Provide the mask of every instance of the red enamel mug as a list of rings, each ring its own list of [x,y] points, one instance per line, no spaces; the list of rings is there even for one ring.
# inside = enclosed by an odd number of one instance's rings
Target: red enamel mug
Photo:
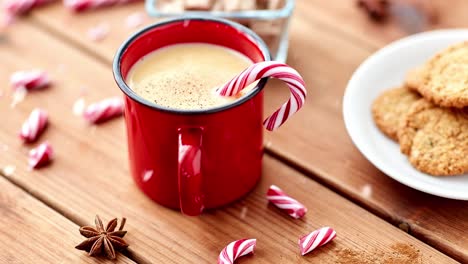
[[[199,18],[180,18],[154,24],[138,32],[125,41],[116,54],[113,65],[114,78],[125,95],[125,118],[127,130],[129,156],[131,173],[138,186],[144,193],[155,201],[167,207],[179,209],[186,215],[198,215],[206,208],[215,208],[232,202],[246,195],[256,184],[261,176],[263,148],[262,140],[263,100],[263,88],[267,80],[263,79],[245,96],[227,105],[203,110],[185,110],[169,109],[145,100],[132,91],[125,81],[129,70],[140,58],[153,51],[172,44],[196,42],[220,45],[240,52],[248,57],[254,62],[269,61],[270,56],[266,45],[255,33],[239,24],[224,20]]]

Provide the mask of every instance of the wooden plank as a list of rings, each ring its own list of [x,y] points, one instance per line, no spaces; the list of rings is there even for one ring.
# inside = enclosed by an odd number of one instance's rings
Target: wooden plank
[[[289,59],[288,63],[300,70],[309,86],[310,95],[304,109],[276,133],[266,133],[266,147],[276,155],[311,173],[316,178],[399,226],[448,254],[466,262],[468,258],[468,236],[460,236],[460,230],[468,229],[468,203],[439,198],[410,189],[385,176],[369,163],[354,147],[345,130],[341,113],[341,100],[345,86],[355,68],[377,47],[404,34],[389,24],[382,27],[372,24],[348,1],[317,1],[313,4],[308,1],[299,1],[292,21]],[[98,53],[107,63],[111,62],[114,51],[129,33],[130,30],[112,31],[109,38],[97,44],[90,42],[82,37],[87,29],[105,17],[111,28],[118,28],[121,24],[122,18],[143,7],[135,5],[129,8],[116,8],[83,15],[72,18],[58,6],[53,6],[34,14],[34,20],[76,44]],[[266,93],[266,113],[272,111],[287,98],[287,91],[277,83],[271,81]],[[463,16],[457,15],[453,16],[444,8],[438,20],[445,26],[467,25]],[[468,4],[458,6],[456,14]],[[373,192],[370,196],[366,194],[370,187]],[[346,23],[342,23],[342,17],[346,17]],[[63,24],[68,25],[64,31]]]
[[[83,13],[74,13],[68,10],[64,10],[63,6],[59,4],[48,6],[34,13],[33,18],[45,23],[39,23],[51,30],[61,34],[69,29],[79,29],[78,31],[73,30],[68,31],[65,37],[87,51],[95,55],[105,59],[113,57],[119,45],[123,40],[127,36],[136,30],[135,28],[126,28],[125,23],[126,17],[137,12],[144,12],[143,7],[143,3],[135,3],[122,6],[118,6],[108,9],[93,10]],[[109,34],[103,39],[97,42],[91,41],[88,34],[89,30],[102,24],[109,26]],[[46,17],[50,11],[50,14],[59,15],[59,17],[52,19]],[[151,19],[147,17],[145,25],[156,20]],[[58,21],[61,25],[55,24]]]
[[[341,1],[343,0],[326,1],[318,0],[297,1],[297,12],[307,12],[309,17],[331,30],[337,31],[346,36],[353,39],[356,43],[375,49],[390,42],[405,36],[416,33],[414,30],[420,27],[408,26],[408,22],[396,17],[397,13],[391,16],[385,21],[380,23],[372,22],[364,11],[357,7],[357,0]],[[426,24],[414,17],[406,19],[409,21],[417,21],[424,26],[419,29],[425,31],[430,30],[468,26],[468,3],[464,0],[434,0],[430,1],[419,1],[434,11],[435,18],[433,22]],[[405,1],[394,0],[393,2],[400,3],[399,15],[403,16],[403,11],[409,14],[415,10],[403,9],[405,4],[402,5]],[[346,23],[343,23],[343,18],[346,18]],[[406,1],[408,3],[418,1]]]
[[[81,251],[75,250],[74,247],[85,239],[78,232],[78,226],[6,180],[5,178],[0,176],[0,216],[0,247],[0,263],[115,263],[115,261],[108,261],[102,258],[89,258],[86,254]],[[134,263],[133,261],[118,253],[116,263]]]
[[[149,200],[139,191],[130,178],[127,165],[123,120],[115,120],[95,128],[84,125],[81,119],[71,114],[71,105],[81,92],[79,86],[89,86],[86,98],[99,98],[119,93],[112,80],[109,68],[27,24],[21,23],[15,26],[15,34],[9,36],[8,41],[0,46],[0,56],[7,70],[0,73],[0,82],[7,83],[8,73],[17,69],[33,66],[49,70],[53,75],[55,85],[49,89],[29,94],[26,100],[13,109],[8,106],[9,92],[5,91],[0,112],[9,114],[3,116],[4,125],[0,133],[0,142],[8,147],[1,149],[0,167],[11,164],[16,165],[16,171],[8,178],[48,203],[79,224],[90,223],[97,212],[106,219],[122,215],[127,217],[127,237],[133,258],[139,262],[164,263],[202,263],[215,261],[220,250],[230,241],[244,237],[257,237],[258,248],[251,260],[260,263],[315,262],[326,263],[345,263],[353,256],[372,259],[376,256],[423,263],[454,263],[453,260],[286,166],[269,157],[265,157],[263,178],[255,190],[244,199],[222,209],[210,211],[199,217],[186,217],[177,212],[158,205]],[[24,159],[28,147],[22,146],[16,137],[17,130],[31,109],[36,106],[43,106],[51,113],[51,125],[41,139],[51,141],[56,150],[56,158],[52,165],[37,171],[29,171]],[[269,185],[274,183],[279,185],[309,207],[310,212],[305,218],[295,221],[267,204],[265,193]],[[324,225],[334,226],[339,235],[335,242],[306,257],[300,257],[298,253],[297,240],[299,236]],[[408,250],[417,260],[411,259],[401,248]],[[63,64],[61,72],[56,72],[58,64]],[[33,40],[36,44],[32,52],[30,44]]]

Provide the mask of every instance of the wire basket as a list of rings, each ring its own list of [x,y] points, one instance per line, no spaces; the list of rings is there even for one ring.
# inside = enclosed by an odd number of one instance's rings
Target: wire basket
[[[264,34],[252,28],[266,42],[275,61],[285,62],[287,58],[288,48],[288,31],[290,20],[295,4],[295,0],[285,0],[282,8],[273,10],[257,10],[235,11],[228,12],[224,11],[183,11],[182,13],[178,12],[165,12],[158,9],[158,0],[146,0],[145,6],[148,13],[151,17],[160,18],[179,17],[184,16],[191,17],[195,16],[221,18],[233,20],[240,23],[248,21],[252,22],[261,21],[268,21],[278,25],[279,31],[274,34]]]

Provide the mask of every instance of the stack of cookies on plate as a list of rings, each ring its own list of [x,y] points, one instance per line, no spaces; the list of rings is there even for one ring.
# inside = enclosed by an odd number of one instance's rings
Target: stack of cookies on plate
[[[420,67],[409,72],[403,86],[384,91],[373,103],[372,112],[375,123],[381,131],[394,140],[399,142],[401,152],[407,155],[410,162],[414,167],[422,172],[437,176],[459,175],[468,173],[468,41],[456,44],[440,52]]]

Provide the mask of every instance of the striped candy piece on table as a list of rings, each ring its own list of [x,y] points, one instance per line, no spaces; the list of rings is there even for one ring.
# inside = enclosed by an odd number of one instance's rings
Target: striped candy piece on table
[[[8,0],[4,2],[3,7],[4,12],[5,16],[4,18],[6,23],[8,24],[16,17],[24,14],[36,7],[52,2],[54,0]]]
[[[304,80],[298,72],[287,65],[282,63],[271,61],[266,61],[251,65],[223,86],[217,90],[218,94],[225,96],[232,96],[237,94],[242,90],[254,82],[263,78],[271,77],[279,79],[286,83],[290,90],[290,99],[286,102],[262,123],[266,129],[271,131],[276,129],[279,127],[288,119],[301,108],[305,101],[307,92],[305,86]]]
[[[29,155],[28,162],[30,167],[36,169],[44,166],[51,162],[51,161],[53,157],[53,151],[52,147],[48,142],[44,142],[37,147],[33,149],[30,150]]]
[[[50,79],[48,75],[45,71],[41,70],[27,70],[25,71],[18,71],[13,73],[10,77],[10,83],[13,89],[16,90],[23,88],[27,90],[33,90],[42,88],[47,87],[50,83]]]
[[[89,29],[87,32],[88,37],[93,41],[100,41],[104,39],[109,33],[110,29],[109,25],[106,23],[101,23]]]
[[[218,259],[218,264],[233,264],[235,260],[239,257],[246,255],[253,252],[256,245],[256,239],[241,239],[236,241],[232,242],[225,247],[221,252]]]
[[[336,237],[336,233],[332,228],[328,227],[323,227],[317,230],[316,230],[311,233],[300,238],[298,243],[299,243],[300,250],[302,255],[304,255],[310,252],[316,248],[321,246],[329,242],[335,238]]]
[[[122,115],[123,111],[123,100],[119,97],[112,97],[114,98],[109,98],[92,104],[87,107],[86,108],[83,114],[84,118],[89,122],[95,124],[103,122],[118,116]]]
[[[45,129],[48,123],[48,116],[47,111],[37,108],[32,111],[27,120],[23,124],[19,136],[25,143],[35,142]]]
[[[267,197],[268,201],[272,203],[279,208],[283,210],[287,213],[292,217],[297,219],[302,217],[306,214],[307,210],[305,206],[289,196],[278,187],[274,185],[271,185],[267,192]]]
[[[81,12],[89,10],[98,8],[111,6],[125,4],[138,1],[140,0],[64,0],[63,4],[64,2],[65,7],[73,11],[77,12]]]

